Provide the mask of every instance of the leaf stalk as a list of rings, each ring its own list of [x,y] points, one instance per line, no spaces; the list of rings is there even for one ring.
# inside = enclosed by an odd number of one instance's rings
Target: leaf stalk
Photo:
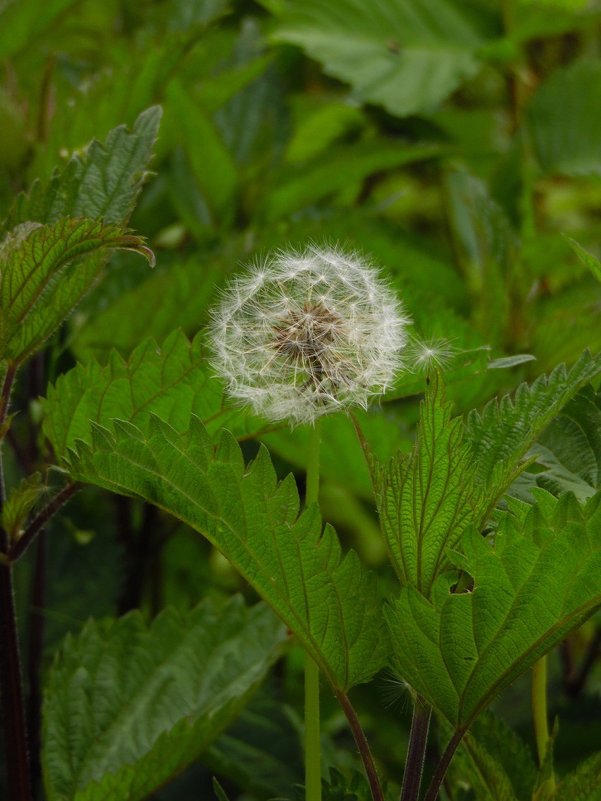
[[[421,697],[415,697],[409,741],[409,745],[403,779],[400,801],[417,801],[419,796],[428,740],[429,729],[432,712],[431,708]]]
[[[336,691],[336,696],[347,718],[364,766],[370,787],[373,801],[384,801],[384,796],[374,760],[367,740],[357,715],[347,695],[341,691]]]

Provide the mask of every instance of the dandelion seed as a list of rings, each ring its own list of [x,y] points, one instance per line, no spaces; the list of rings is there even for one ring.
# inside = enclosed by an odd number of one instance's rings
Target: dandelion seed
[[[321,249],[311,246],[301,252],[278,252],[272,258],[235,279],[230,285],[212,316],[213,366],[226,381],[229,395],[251,406],[255,412],[275,421],[288,420],[293,423],[312,422],[321,415],[355,406],[366,408],[370,400],[388,390],[401,366],[401,353],[406,343],[406,328],[410,321],[388,285],[365,259],[355,254],[346,254],[337,248]]]

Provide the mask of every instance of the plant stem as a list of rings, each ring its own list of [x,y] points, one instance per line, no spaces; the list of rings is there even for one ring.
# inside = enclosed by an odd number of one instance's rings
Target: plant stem
[[[29,625],[27,655],[28,696],[26,720],[29,740],[30,775],[33,795],[36,796],[41,775],[40,751],[41,747],[41,668],[44,648],[45,618],[43,613],[46,591],[47,551],[46,532],[42,530],[36,542],[34,571],[31,592],[31,610],[29,616]]]
[[[381,786],[376,768],[367,739],[354,709],[347,695],[341,691],[336,691],[336,696],[347,718],[351,729],[364,766],[370,786],[373,801],[384,801],[384,795]]]
[[[403,779],[400,801],[418,801],[427,746],[429,728],[432,710],[420,697],[416,697],[414,705],[407,757]]]
[[[31,801],[31,794],[28,751],[21,674],[20,659],[13,585],[12,565],[0,563],[0,689],[3,715],[8,797],[13,801]],[[7,543],[6,535],[2,531],[2,544],[3,550]]]
[[[30,522],[24,532],[10,549],[8,553],[9,560],[14,563],[19,560],[36,537],[46,526],[51,519],[67,502],[75,493],[81,489],[82,485],[76,482],[69,482],[51,498],[49,502],[44,506]]]
[[[539,661],[535,663],[532,669],[532,679],[531,694],[532,712],[537,752],[539,765],[543,764],[549,739],[548,724],[547,701],[547,658],[543,656]]]
[[[309,654],[305,653],[305,786],[305,801],[321,801],[321,769],[319,687],[319,668]],[[307,507],[318,502],[319,483],[320,432],[317,422],[310,432],[310,436],[306,472],[306,480],[305,503]]]
[[[590,640],[581,663],[577,670],[574,665],[567,664],[566,673],[564,680],[564,689],[569,698],[577,698],[584,688],[588,677],[598,657],[601,653],[601,627],[598,627]],[[569,648],[569,640],[565,642],[566,650]]]
[[[454,733],[441,757],[431,780],[423,801],[436,801],[437,796],[453,756],[465,733],[464,729],[457,729]]]
[[[12,567],[8,561],[0,561],[0,698],[4,723],[4,733],[8,797],[13,801],[32,801],[21,671],[13,582]],[[6,432],[6,423],[12,387],[15,379],[17,366],[11,363],[7,366],[0,394],[0,553],[6,556],[8,548],[8,537],[1,524],[1,514],[5,496],[2,451],[3,438]]]

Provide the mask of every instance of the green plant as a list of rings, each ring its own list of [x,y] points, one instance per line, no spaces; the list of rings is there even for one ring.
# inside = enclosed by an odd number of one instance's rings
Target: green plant
[[[184,798],[290,799],[435,801],[596,801],[601,783],[598,718],[601,583],[601,362],[598,149],[598,7],[546,0],[399,2],[264,0],[259,4],[171,0],[102,4],[23,0],[0,7],[0,217],[0,643],[3,764],[0,785],[10,801],[179,801]],[[308,263],[309,297],[299,295],[290,272]],[[382,277],[372,272],[346,250],[372,254]],[[253,258],[264,266],[232,279],[237,263]],[[307,665],[306,726],[301,712],[303,663]],[[340,288],[340,258],[353,274]],[[394,703],[382,704],[381,687],[390,685]]]

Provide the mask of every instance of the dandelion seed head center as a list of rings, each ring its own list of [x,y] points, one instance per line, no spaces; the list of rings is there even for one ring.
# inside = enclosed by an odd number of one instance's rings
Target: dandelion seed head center
[[[293,422],[308,422],[325,413],[354,405],[366,407],[371,397],[381,394],[390,386],[401,363],[400,352],[405,345],[407,320],[392,292],[373,267],[357,256],[344,254],[337,249],[321,250],[312,246],[302,253],[280,253],[236,279],[213,316],[214,365],[227,382],[230,395],[252,406],[255,411],[274,420],[288,419]]]

